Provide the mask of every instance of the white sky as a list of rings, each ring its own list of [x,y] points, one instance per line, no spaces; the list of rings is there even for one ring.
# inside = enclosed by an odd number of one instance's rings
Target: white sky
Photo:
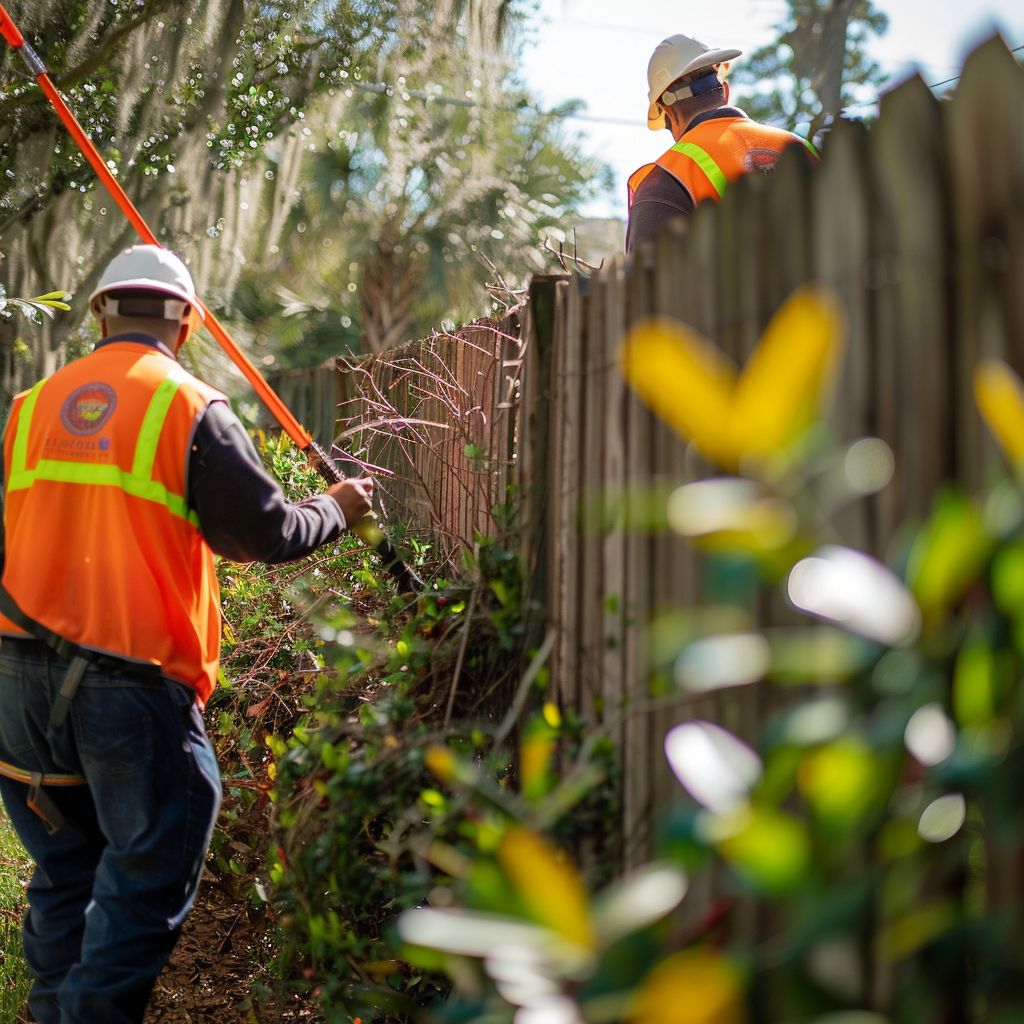
[[[636,123],[612,124],[582,119],[571,122],[584,137],[587,150],[601,157],[616,170],[615,191],[590,204],[586,212],[590,216],[625,216],[625,180],[632,171],[661,154],[672,143],[668,132],[650,132],[646,127],[647,94],[646,67],[658,41],[677,31],[692,35],[711,46],[734,46],[748,53],[772,39],[786,7],[782,0],[717,0],[713,4],[677,0],[538,0],[538,12],[533,21],[521,71],[527,86],[543,105],[550,106],[572,99],[585,99],[587,116]],[[871,52],[896,82],[919,67],[930,85],[956,75],[971,48],[999,27],[1012,48],[1024,45],[1024,2],[1020,0],[876,0],[876,6],[890,15],[890,30],[871,45]]]

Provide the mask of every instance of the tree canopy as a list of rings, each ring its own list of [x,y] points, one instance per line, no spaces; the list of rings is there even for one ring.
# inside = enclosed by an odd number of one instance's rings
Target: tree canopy
[[[251,0],[154,0],[141,6],[129,0],[74,0],[57,10],[36,0],[9,4],[11,14],[50,67],[59,88],[158,237],[184,256],[205,299],[240,326],[242,335],[289,349],[299,363],[365,345],[377,349],[447,315],[486,312],[486,297],[471,249],[486,238],[492,257],[514,277],[530,267],[537,230],[579,201],[595,171],[563,134],[559,113],[541,114],[509,76],[520,10],[514,0],[320,0],[308,3],[256,3]],[[58,366],[68,336],[82,319],[90,289],[113,254],[135,237],[10,49],[0,54],[0,281],[10,294],[35,294],[61,287],[74,293],[71,315],[45,327],[30,359],[3,358],[0,388],[8,394]],[[0,326],[4,357],[14,349],[13,328]]]
[[[885,78],[880,67],[869,55],[866,47],[871,37],[883,34],[888,26],[888,17],[869,0],[787,0],[787,15],[776,27],[778,38],[756,51],[738,67],[732,78],[739,86],[748,85],[750,90],[738,91],[736,99],[754,118],[793,129],[806,124],[812,136],[829,114],[835,115],[862,97],[862,88],[878,88]]]

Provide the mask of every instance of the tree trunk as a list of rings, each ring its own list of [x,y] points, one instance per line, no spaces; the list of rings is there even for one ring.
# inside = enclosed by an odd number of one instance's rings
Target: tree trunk
[[[810,133],[811,139],[824,124],[829,115],[838,116],[842,107],[842,91],[849,21],[859,0],[834,0],[833,4],[824,16],[820,52],[821,57],[819,66],[812,83],[822,105],[822,110],[812,122]]]

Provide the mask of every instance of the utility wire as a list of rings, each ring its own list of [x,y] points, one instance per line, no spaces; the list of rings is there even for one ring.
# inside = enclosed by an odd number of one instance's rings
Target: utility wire
[[[930,85],[929,88],[933,89],[959,80],[963,75],[959,75]],[[1009,50],[1012,53],[1024,51],[1024,45]]]

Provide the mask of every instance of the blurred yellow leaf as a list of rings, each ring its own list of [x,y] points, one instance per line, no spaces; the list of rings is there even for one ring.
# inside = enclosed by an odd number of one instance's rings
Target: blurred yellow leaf
[[[911,550],[907,572],[907,581],[926,618],[947,609],[956,604],[983,569],[994,544],[985,529],[981,512],[965,495],[947,491],[938,498],[934,512],[918,533]]]
[[[1011,464],[1016,468],[1024,459],[1024,384],[1016,373],[1003,361],[995,358],[989,358],[982,361],[976,369],[974,377],[974,394],[980,414]]]
[[[838,297],[819,288],[805,287],[795,291],[772,318],[736,386],[733,428],[734,443],[741,452],[769,454],[782,448],[811,423],[817,414],[820,401],[836,370],[845,335],[845,317]]]
[[[734,366],[716,346],[679,322],[665,318],[656,318],[639,323],[628,335],[619,360],[624,377],[648,407],[683,437],[693,441],[708,458],[728,468],[735,468],[736,458],[731,450],[728,426],[736,374]]]
[[[627,337],[619,362],[625,379],[652,410],[682,436],[693,441],[708,458],[727,469],[736,471],[743,456],[765,457],[783,449],[812,423],[839,363],[844,343],[845,321],[840,302],[829,292],[806,286],[795,292],[775,315],[741,376],[718,348],[685,325],[662,317],[641,322]]]
[[[534,918],[558,934],[581,946],[593,949],[595,942],[587,890],[577,870],[541,837],[523,829],[513,829],[505,834],[498,848],[497,859],[513,887]]]
[[[452,781],[456,774],[456,759],[451,750],[440,744],[433,744],[426,751],[424,757],[426,766],[431,773],[441,781],[446,782]]]
[[[849,825],[857,821],[874,801],[878,793],[879,771],[878,761],[863,741],[855,737],[846,737],[807,755],[801,763],[797,776],[799,788],[808,802],[821,819],[836,825]]]
[[[716,843],[717,849],[749,881],[764,891],[775,893],[791,888],[802,879],[810,857],[810,845],[805,825],[799,820],[770,807],[754,804],[738,822],[738,827]]]
[[[557,705],[552,702],[546,702],[543,707],[543,718],[552,729],[557,729],[561,727],[562,721],[560,710]]]
[[[747,1017],[741,983],[737,972],[725,958],[708,949],[690,949],[674,954],[655,968],[642,982],[624,1018],[632,1024],[745,1024]]]

